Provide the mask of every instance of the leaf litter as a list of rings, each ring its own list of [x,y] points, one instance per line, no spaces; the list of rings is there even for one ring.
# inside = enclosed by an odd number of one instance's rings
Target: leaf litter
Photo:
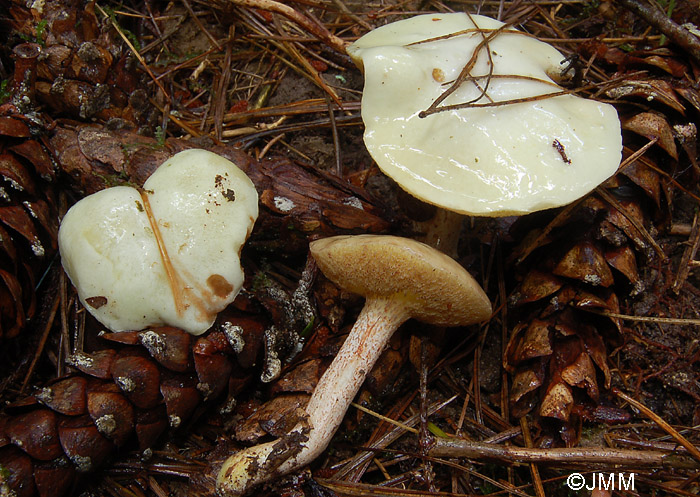
[[[403,209],[396,186],[379,172],[364,149],[359,106],[363,81],[343,47],[373,27],[419,13],[458,10],[494,16],[554,45],[571,60],[569,92],[614,103],[624,123],[625,162],[616,176],[578,203],[548,212],[501,220],[473,218],[461,238],[458,258],[486,287],[498,312],[484,329],[429,333],[425,326],[409,325],[397,335],[357,400],[363,410],[350,410],[330,449],[304,473],[276,482],[263,491],[271,495],[384,495],[513,493],[519,495],[567,495],[563,482],[569,473],[634,467],[638,494],[694,495],[700,415],[697,248],[697,127],[700,67],[697,36],[682,26],[700,24],[693,2],[677,0],[667,12],[654,2],[511,1],[411,2],[276,2],[269,0],[235,0],[228,2],[167,4],[78,4],[74,2],[12,3],[5,20],[11,42],[2,53],[2,76],[12,84],[1,108],[3,203],[0,208],[3,369],[0,394],[7,405],[0,420],[0,461],[35,495],[46,491],[47,478],[65,457],[81,470],[102,466],[88,486],[93,492],[115,495],[210,495],[210,464],[254,440],[285,431],[279,413],[294,414],[341,343],[362,302],[318,276],[305,284],[317,313],[298,310],[291,303],[306,264],[306,248],[310,237],[366,232],[412,235],[414,212]],[[174,332],[159,332],[158,346],[132,335],[97,337],[98,325],[80,309],[55,260],[56,218],[81,195],[117,184],[141,184],[164,158],[191,146],[209,148],[241,163],[258,188],[264,210],[244,254],[246,290],[220,318],[220,328],[191,343]],[[260,380],[265,362],[279,360],[280,370],[266,385]],[[67,469],[59,482],[69,495],[76,471]],[[26,47],[9,51],[30,42],[43,47],[42,58]],[[43,426],[44,442],[28,437],[35,426]],[[234,348],[223,330],[239,328]],[[465,68],[464,76],[489,86]]]

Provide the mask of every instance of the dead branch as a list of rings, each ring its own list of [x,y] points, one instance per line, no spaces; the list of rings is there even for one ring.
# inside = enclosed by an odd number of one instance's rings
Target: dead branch
[[[700,468],[700,464],[685,455],[654,450],[645,451],[626,449],[581,447],[577,448],[550,448],[546,449],[514,447],[491,444],[460,439],[447,439],[441,438],[435,440],[435,445],[431,448],[429,455],[435,457],[461,457],[482,460],[486,459],[502,461],[512,463],[530,463],[591,464],[608,466],[613,465],[629,467],[664,468]]]
[[[637,0],[619,0],[619,3],[624,7],[642,18],[648,23],[659,30],[680,47],[687,51],[696,62],[700,63],[700,40],[687,29],[677,24],[660,11],[642,3]]]
[[[331,33],[322,25],[313,21],[287,5],[271,0],[230,0],[233,4],[245,7],[259,9],[278,13],[286,17],[296,23],[309,32],[313,34],[337,51],[342,54],[346,54],[346,42]]]

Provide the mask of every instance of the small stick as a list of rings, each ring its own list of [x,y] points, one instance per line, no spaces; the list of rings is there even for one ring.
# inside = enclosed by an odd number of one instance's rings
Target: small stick
[[[660,258],[660,259],[664,261],[668,259],[668,257],[663,250],[639,221],[629,214],[622,204],[611,194],[604,187],[597,187],[595,191],[602,199],[616,209],[636,228],[639,233],[651,246]]]
[[[262,160],[267,153],[273,145],[284,137],[283,133],[276,136],[269,141],[263,148],[260,153],[258,157],[257,156],[258,160]]]
[[[691,262],[694,261],[697,252],[700,245],[700,221],[697,211],[696,213],[693,222],[689,239],[690,244],[685,249],[683,253],[672,289],[677,295],[678,295],[690,272],[692,266]]]
[[[59,278],[59,291],[61,300],[59,314],[60,322],[59,349],[58,356],[60,360],[57,363],[57,376],[63,376],[65,373],[65,357],[70,356],[70,351],[68,347],[70,340],[68,339],[69,333],[68,315],[71,301],[74,297],[69,297],[67,287],[67,278],[65,271],[61,271]],[[67,207],[61,209],[60,220],[65,214]],[[63,205],[64,198],[61,198],[61,205]],[[62,348],[60,344],[66,344]],[[60,197],[64,197],[63,193]],[[77,323],[77,319],[74,321]]]
[[[363,412],[371,415],[381,420],[393,425],[406,431],[415,434],[419,434],[419,430],[401,422],[380,414],[354,402],[350,405]]]
[[[121,29],[115,20],[110,16],[98,5],[96,5],[97,7],[104,16],[109,19],[111,24],[126,44],[154,82],[158,86],[167,102],[171,102],[171,97],[162,84],[156,77],[145,60]]]
[[[680,26],[660,11],[642,3],[637,0],[618,0],[622,6],[644,19],[647,23],[656,28],[664,34],[676,44],[686,51],[698,63],[700,63],[700,40],[684,27]]]
[[[230,81],[232,53],[233,49],[234,28],[232,25],[229,29],[229,36],[226,44],[224,58],[222,64],[221,73],[218,79],[215,96],[214,115],[215,135],[217,140],[221,141],[223,134],[223,117],[226,111],[227,93]],[[196,19],[193,12],[190,14]]]
[[[221,47],[217,41],[209,31],[204,26],[196,15],[191,6],[188,0],[182,0],[183,4],[186,8],[191,17],[200,30],[204,33],[209,40],[216,48],[216,49],[220,51]]]
[[[427,412],[428,402],[428,396],[427,392],[428,388],[428,344],[426,335],[420,338],[420,387],[419,385],[420,401],[419,414],[420,420],[419,443],[421,456],[427,455],[431,442],[431,437],[428,428],[428,416]],[[433,466],[430,460],[423,458],[422,464],[423,470],[423,477],[431,494],[437,491],[434,480]]]
[[[603,316],[621,319],[628,321],[641,322],[648,322],[662,324],[693,325],[700,326],[700,319],[680,318],[671,318],[648,316],[638,316],[628,315],[602,310],[595,310],[589,309],[585,311]]]
[[[350,18],[367,30],[371,30],[372,26],[365,21],[359,16],[354,13],[344,4],[342,0],[332,0],[333,4],[335,4],[342,12],[342,13]]]
[[[334,146],[335,164],[335,170],[336,174],[339,178],[343,178],[343,169],[341,155],[341,150],[336,120],[329,96],[325,95],[326,100],[328,108],[328,112],[330,120],[333,142]]]
[[[668,180],[670,184],[677,188],[692,198],[699,202],[700,202],[700,196],[693,192],[689,189],[684,186],[676,180],[673,176],[663,169],[658,167],[652,162],[645,157],[640,157],[639,159],[640,163],[654,171]]]
[[[149,1],[145,1],[144,3],[147,11],[149,19],[150,19],[154,29],[156,32],[159,38],[159,40],[163,38],[163,35],[162,31],[159,26],[154,15]],[[144,51],[142,48],[142,52]],[[164,38],[163,41],[165,41]]]
[[[567,222],[571,214],[583,201],[587,197],[584,197],[573,202],[562,209],[556,216],[534,239],[530,241],[523,247],[517,247],[506,260],[511,263],[514,259],[516,265],[525,260],[533,251],[544,243],[551,231]]]
[[[580,447],[576,448],[549,448],[545,449],[516,447],[491,444],[460,439],[448,439],[438,438],[430,451],[430,457],[456,457],[480,460],[488,459],[516,463],[544,463],[616,465],[627,467],[667,468],[700,468],[700,464],[682,455],[654,450],[648,451],[625,449]]]
[[[413,427],[420,421],[418,412],[402,422],[400,422],[401,426],[395,425],[398,421],[392,420],[387,422],[395,426],[390,429],[384,430],[381,424],[376,428],[370,440],[370,445],[365,448],[356,454],[346,463],[341,466],[334,475],[334,478],[352,481],[358,481],[365,470],[370,461],[380,449],[385,448],[402,436],[408,431],[417,435],[419,431]],[[406,409],[414,399],[417,394],[415,391],[393,409],[397,416]],[[459,395],[455,395],[444,401],[429,406],[429,415],[433,415],[447,405],[456,399]],[[371,410],[368,414],[383,419]]]
[[[695,446],[663,419],[648,408],[645,405],[622,392],[617,388],[613,388],[612,392],[619,397],[627,402],[640,411],[654,422],[682,446],[687,449],[690,454],[698,461],[700,461],[700,450]]]
[[[49,335],[49,333],[53,326],[58,307],[62,300],[60,294],[56,294],[52,306],[38,345],[36,349],[28,370],[20,389],[20,394],[24,392],[34,372],[37,363],[43,351]]]
[[[624,170],[628,166],[638,159],[653,145],[658,141],[658,137],[655,137],[642,147],[638,150],[633,153],[622,161],[618,169],[618,172]]]
[[[346,42],[328,31],[323,25],[314,22],[291,7],[287,5],[271,0],[230,0],[233,4],[245,7],[264,10],[278,13],[286,17],[296,23],[309,32],[313,34],[337,51],[342,54],[346,54]]]
[[[530,470],[533,481],[533,486],[537,496],[540,497],[544,497],[545,493],[538,467],[534,462],[530,462]],[[532,448],[533,444],[527,418],[524,416],[520,418],[520,423],[523,439],[527,448]]]
[[[440,104],[459,88],[461,85],[470,74],[478,59],[479,54],[485,46],[490,57],[490,52],[488,48],[488,43],[499,34],[508,28],[509,24],[504,25],[484,36],[484,32],[480,30],[477,31],[482,35],[482,40],[475,49],[470,59],[466,64],[453,84],[444,92],[425,110],[419,113],[419,118],[424,118],[435,113],[447,110],[451,110],[454,106],[444,106],[440,107]],[[470,106],[476,106],[474,103]]]
[[[433,497],[461,497],[466,494],[460,493],[442,492],[438,491],[429,494],[423,489],[394,488],[382,485],[381,486],[347,481],[339,481],[335,475],[333,479],[314,478],[317,482],[327,488],[345,496],[371,497],[407,497],[411,496],[422,497],[429,495]],[[515,495],[519,497],[531,497],[511,483],[494,479],[467,466],[461,465],[454,461],[432,458],[432,460],[437,464],[458,470],[483,481],[500,490],[497,495],[501,494]],[[387,451],[396,453],[398,451]]]
[[[690,236],[690,231],[694,228],[690,224],[684,223],[673,223],[670,230],[667,232],[671,235]]]
[[[185,67],[193,65],[201,59],[205,58],[217,50],[216,48],[212,47],[210,49],[180,63],[170,68],[157,76],[155,80],[159,80]]]
[[[168,112],[166,114],[166,109],[161,107],[155,100],[151,98],[149,102],[160,111],[164,113],[168,120],[173,122],[185,131],[191,135],[197,137],[202,135],[202,133],[188,125],[187,123],[180,119],[175,116],[175,114]],[[217,142],[215,143],[220,144],[215,137],[211,137]]]

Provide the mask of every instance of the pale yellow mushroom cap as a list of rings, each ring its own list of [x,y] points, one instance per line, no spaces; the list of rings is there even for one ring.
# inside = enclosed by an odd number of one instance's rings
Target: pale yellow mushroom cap
[[[145,183],[143,190],[123,186],[106,189],[80,200],[65,215],[59,230],[59,245],[63,267],[78,291],[79,298],[88,311],[111,331],[135,330],[165,324],[181,328],[193,334],[201,334],[211,326],[218,312],[232,302],[242,286],[244,277],[239,258],[241,248],[251,231],[258,214],[258,198],[253,183],[236,165],[224,158],[208,151],[194,149],[181,152],[164,162]]]
[[[491,313],[490,301],[480,286],[466,270],[450,257],[429,246],[411,239],[386,235],[357,235],[353,236],[337,236],[318,240],[310,243],[310,251],[324,275],[344,289],[368,298],[392,298],[403,303],[409,316],[426,323],[442,326],[461,326],[480,322],[489,318]]]
[[[368,150],[381,169],[404,189],[421,200],[463,214],[490,216],[520,214],[567,204],[587,194],[616,171],[621,159],[622,144],[620,123],[616,111],[611,105],[567,94],[534,101],[448,110],[420,117],[452,84],[477,52],[476,61],[469,74],[476,79],[467,79],[440,105],[454,105],[469,102],[480,105],[551,94],[562,90],[551,77],[561,73],[565,57],[553,47],[512,28],[507,28],[488,41],[488,49],[479,46],[491,32],[503,27],[503,23],[483,16],[438,13],[419,16],[385,25],[370,32],[348,47],[348,52],[366,76],[362,102],[362,115],[365,126],[364,140]]]

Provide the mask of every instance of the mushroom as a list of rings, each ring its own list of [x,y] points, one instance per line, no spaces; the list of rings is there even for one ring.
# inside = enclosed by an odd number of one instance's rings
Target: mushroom
[[[441,252],[415,240],[385,235],[333,236],[310,243],[311,253],[323,273],[342,288],[366,297],[366,303],[339,352],[321,378],[305,410],[308,419],[298,425],[284,438],[242,450],[227,459],[220,470],[217,481],[217,493],[222,496],[241,495],[258,484],[308,464],[324,450],[343,419],[346,410],[394,332],[401,324],[410,318],[442,326],[462,326],[486,320],[490,316],[491,306],[488,298],[478,284],[462,266]],[[287,455],[291,444],[297,444],[291,455]]]
[[[588,193],[615,172],[621,159],[622,144],[620,123],[615,109],[610,105],[576,96],[556,84],[563,69],[564,56],[551,46],[488,17],[458,13],[447,14],[439,13],[418,16],[383,26],[368,33],[348,47],[347,51],[366,76],[362,100],[362,115],[365,126],[364,140],[368,150],[380,168],[410,194],[424,201],[461,214],[488,216],[517,215],[568,204]]]
[[[212,325],[217,313],[233,301],[243,283],[243,273],[239,259],[242,246],[250,233],[258,214],[257,193],[250,179],[232,162],[211,152],[194,149],[178,153],[163,163],[145,183],[143,189],[121,186],[106,189],[80,200],[64,215],[59,232],[59,246],[63,267],[76,288],[81,302],[94,317],[112,331],[136,330],[163,324],[181,328],[193,334],[201,334]]]

